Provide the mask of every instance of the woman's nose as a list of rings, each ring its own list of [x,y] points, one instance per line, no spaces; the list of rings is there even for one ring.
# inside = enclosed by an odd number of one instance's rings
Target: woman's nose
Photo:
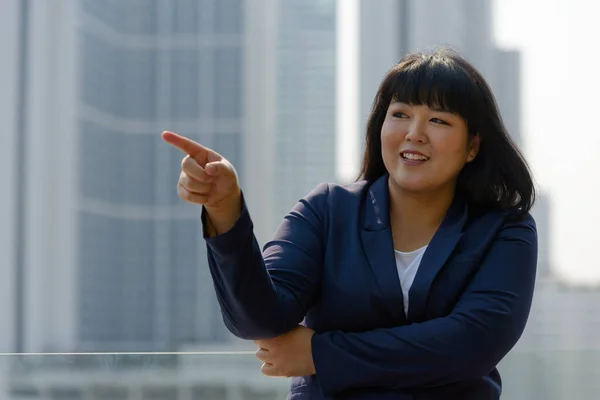
[[[422,123],[416,119],[409,125],[405,138],[409,141],[414,142],[425,143],[427,139],[426,140],[426,135],[424,131],[424,127]]]

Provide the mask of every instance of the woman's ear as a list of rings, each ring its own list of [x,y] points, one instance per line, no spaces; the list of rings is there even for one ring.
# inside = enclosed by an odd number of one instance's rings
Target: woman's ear
[[[470,162],[474,160],[478,153],[479,152],[481,139],[479,134],[475,134],[469,141],[469,147],[467,155],[467,162]]]

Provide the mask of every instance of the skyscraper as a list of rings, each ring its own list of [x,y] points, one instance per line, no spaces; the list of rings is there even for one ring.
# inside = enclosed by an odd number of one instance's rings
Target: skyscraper
[[[180,0],[176,2],[135,0],[112,1],[66,0],[56,4],[36,3],[27,16],[27,61],[23,133],[24,165],[17,176],[18,159],[10,156],[18,140],[17,64],[3,67],[8,91],[2,94],[10,135],[2,162],[11,164],[8,172],[0,177],[5,188],[20,185],[22,218],[0,233],[10,239],[1,244],[14,249],[16,239],[24,246],[16,262],[14,251],[5,256],[7,267],[0,270],[8,288],[14,288],[15,270],[22,272],[22,302],[3,302],[2,320],[23,319],[17,326],[22,332],[23,351],[172,351],[185,344],[228,340],[209,275],[197,207],[185,204],[175,193],[182,154],[161,142],[159,133],[166,128],[191,137],[225,155],[236,167],[249,202],[259,238],[264,242],[296,201],[321,181],[335,179],[335,34],[336,4],[334,0],[294,1],[266,0]],[[16,196],[6,200],[8,218],[17,215]],[[6,40],[8,51],[16,54],[24,44]],[[2,26],[14,35],[20,26],[12,19]],[[1,18],[18,17],[18,2]],[[7,289],[4,293],[13,300],[20,298]]]
[[[271,238],[276,227],[297,201],[322,181],[335,181],[336,153],[335,139],[336,85],[336,0],[247,0],[246,14],[245,103],[244,159],[242,168],[245,175],[244,187],[259,242],[263,244]]]
[[[190,136],[222,153],[235,164],[241,164],[243,17],[242,0],[183,0],[176,2],[66,0],[52,5],[41,3],[28,9],[25,42],[15,41],[21,26],[18,6],[27,2],[12,2],[2,17],[4,28],[12,34],[1,37],[9,59],[17,60],[20,47],[28,57],[24,68],[16,63],[3,66],[2,78],[8,89],[1,97],[9,134],[2,161],[7,164],[0,181],[12,194],[22,184],[22,196],[4,199],[10,228],[2,227],[2,246],[7,246],[0,271],[9,301],[3,302],[0,316],[12,329],[5,341],[8,347],[20,328],[18,351],[143,350],[175,350],[183,343],[226,340],[229,336],[223,325],[207,268],[199,221],[199,208],[182,203],[175,191],[182,155],[160,141],[160,130],[171,129]],[[25,156],[22,171],[18,171],[17,138],[22,137]],[[19,71],[27,84],[19,98]],[[22,272],[22,287],[14,286],[16,271]],[[13,252],[17,242],[23,246],[22,252]],[[22,318],[22,324],[14,323],[16,314]],[[17,110],[23,113],[21,125]],[[26,99],[22,108],[19,99]]]
[[[16,167],[18,160],[17,152],[19,137],[17,133],[20,128],[19,107],[18,99],[22,97],[19,71],[22,40],[20,15],[22,11],[18,0],[11,0],[3,3],[3,11],[0,17],[0,47],[4,61],[0,67],[0,84],[3,89],[0,93],[0,118],[3,122],[3,128],[0,134],[2,141],[0,148],[0,186],[2,194],[0,198],[0,253],[0,325],[4,327],[0,332],[0,352],[7,352],[14,351],[17,347],[17,316],[15,312],[17,308],[17,294],[16,259],[21,256],[21,252],[16,249],[17,238],[16,231],[19,223],[16,210],[17,199],[21,196],[17,192],[18,178]]]
[[[174,190],[182,155],[160,143],[158,133],[166,128],[190,136],[224,155],[236,165],[241,162],[242,91],[242,2],[238,0],[221,1],[217,0],[165,2],[128,1],[105,3],[82,1],[80,12],[81,87],[79,100],[80,156],[78,233],[78,342],[80,347],[159,350],[176,349],[181,343],[220,340],[225,337],[208,272],[199,222],[199,207],[184,206]]]
[[[297,201],[322,181],[331,181],[335,179],[335,126],[336,20],[336,2],[332,0],[307,1],[303,0],[283,0],[281,4],[277,68],[278,112],[276,124],[277,133],[275,157],[276,163],[274,186],[275,190],[275,211],[282,215],[287,212]]]

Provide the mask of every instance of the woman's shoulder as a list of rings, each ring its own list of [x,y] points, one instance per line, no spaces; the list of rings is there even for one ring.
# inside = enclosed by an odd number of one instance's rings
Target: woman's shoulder
[[[331,204],[338,204],[345,201],[350,202],[354,200],[359,201],[362,197],[369,185],[368,181],[361,180],[353,182],[344,184],[345,183],[325,182],[319,183],[314,189],[309,192],[305,198],[305,200],[312,201],[325,201]]]
[[[471,234],[470,236],[475,236],[480,238],[491,235],[493,237],[516,236],[537,236],[537,231],[536,222],[533,216],[530,212],[524,212],[514,209],[488,209],[470,215],[466,224],[464,231]]]

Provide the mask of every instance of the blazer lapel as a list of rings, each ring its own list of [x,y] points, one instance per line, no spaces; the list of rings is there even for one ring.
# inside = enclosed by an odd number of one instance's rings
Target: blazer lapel
[[[363,249],[374,275],[386,305],[395,321],[399,323],[405,319],[403,304],[403,296],[396,266],[394,252],[393,242],[389,220],[389,201],[387,183],[387,174],[372,183],[365,196],[363,228],[360,233]]]
[[[469,213],[466,205],[460,197],[456,196],[442,223],[436,232],[428,246],[423,256],[420,265],[409,292],[409,298],[408,319],[413,320],[419,315],[425,311],[427,296],[433,281],[455,248],[463,234],[462,229]]]

